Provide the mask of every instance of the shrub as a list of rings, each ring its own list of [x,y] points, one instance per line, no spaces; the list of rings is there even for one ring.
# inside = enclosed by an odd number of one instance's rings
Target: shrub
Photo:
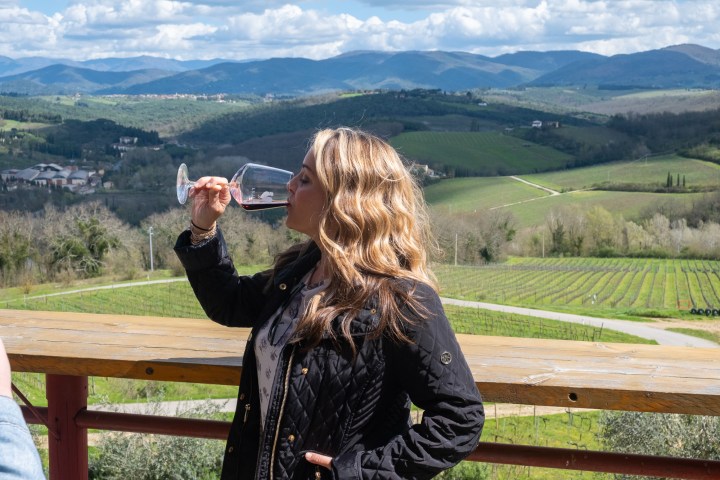
[[[720,460],[720,444],[717,440],[720,436],[720,417],[671,414],[660,414],[637,412],[604,412],[600,419],[601,433],[601,441],[607,450],[618,452],[662,456],[697,458],[709,460]],[[647,479],[655,477],[633,477],[633,479]],[[615,476],[619,479],[631,478],[628,476]]]
[[[111,432],[102,434],[99,446],[89,460],[89,478],[97,480],[211,480],[219,478],[221,469],[224,450],[224,442],[197,438]],[[207,401],[197,408],[179,415],[181,417],[199,417],[207,418],[220,410]],[[159,403],[154,406],[159,409]]]

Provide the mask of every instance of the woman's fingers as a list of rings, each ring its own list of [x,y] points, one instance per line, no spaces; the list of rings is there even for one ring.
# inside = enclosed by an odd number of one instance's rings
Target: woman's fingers
[[[309,452],[305,453],[306,460],[310,463],[321,466],[328,469],[331,469],[332,457],[313,452]]]
[[[197,191],[205,189],[219,191],[228,185],[228,180],[224,177],[201,177],[200,179],[196,180],[193,188]]]

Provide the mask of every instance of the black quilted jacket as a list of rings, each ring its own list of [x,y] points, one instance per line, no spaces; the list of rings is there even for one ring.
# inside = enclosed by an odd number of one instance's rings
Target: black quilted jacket
[[[279,307],[299,280],[320,258],[316,246],[277,274],[270,285],[270,271],[250,276],[237,276],[220,231],[216,237],[198,246],[191,246],[187,230],[181,234],[175,247],[194,291],[209,318],[224,325],[253,327],[244,355],[237,409],[225,451],[222,479],[427,479],[460,461],[477,446],[484,419],[481,398],[436,294],[429,286],[418,284],[415,293],[431,315],[406,331],[415,343],[399,344],[386,338],[366,339],[365,334],[377,323],[377,312],[370,304],[353,320],[351,329],[358,353],[354,361],[347,348],[337,348],[328,339],[309,351],[299,346],[288,345],[283,351],[275,380],[264,432],[260,428],[256,361],[252,339],[256,331]],[[316,451],[333,457],[332,472],[310,464],[304,459],[305,451]],[[424,411],[421,423],[414,425],[410,422],[410,401]]]

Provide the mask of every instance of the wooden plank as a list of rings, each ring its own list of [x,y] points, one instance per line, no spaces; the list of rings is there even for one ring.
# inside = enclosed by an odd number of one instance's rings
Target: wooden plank
[[[86,314],[62,312],[37,312],[10,310],[0,310],[0,335],[5,343],[14,371],[38,372],[69,375],[101,376],[166,381],[238,385],[241,369],[241,357],[249,330],[228,328],[204,319],[195,319]]]
[[[530,339],[466,335],[457,335],[479,389],[486,401],[571,407],[720,415],[720,349]],[[0,310],[0,330],[15,371],[42,372],[56,374],[98,376],[237,385],[241,369],[241,357],[249,330],[223,327],[205,319],[195,319]]]
[[[487,401],[586,408],[720,415],[720,349],[627,344],[611,344],[584,342],[457,335],[479,389]]]

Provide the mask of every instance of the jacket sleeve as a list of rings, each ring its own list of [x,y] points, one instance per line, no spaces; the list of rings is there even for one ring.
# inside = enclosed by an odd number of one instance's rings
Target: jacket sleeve
[[[257,318],[265,303],[263,289],[270,276],[270,271],[259,273],[253,276],[239,276],[230,257],[220,228],[218,227],[216,236],[198,245],[191,245],[189,230],[183,231],[178,238],[174,249],[184,268],[192,288],[203,309],[209,318],[216,322],[227,326],[240,327],[250,327]]]
[[[424,410],[422,421],[377,450],[345,453],[333,459],[333,476],[337,479],[420,479],[431,478],[440,472],[455,465],[472,452],[477,446],[484,421],[484,411],[481,398],[469,368],[445,314],[438,295],[427,285],[417,285],[416,294],[428,312],[427,317],[406,328],[413,344],[399,344],[387,341],[386,352],[387,367],[409,395],[413,404]]]
[[[0,395],[0,478],[7,480],[45,480],[40,458],[19,407],[11,398]]]

